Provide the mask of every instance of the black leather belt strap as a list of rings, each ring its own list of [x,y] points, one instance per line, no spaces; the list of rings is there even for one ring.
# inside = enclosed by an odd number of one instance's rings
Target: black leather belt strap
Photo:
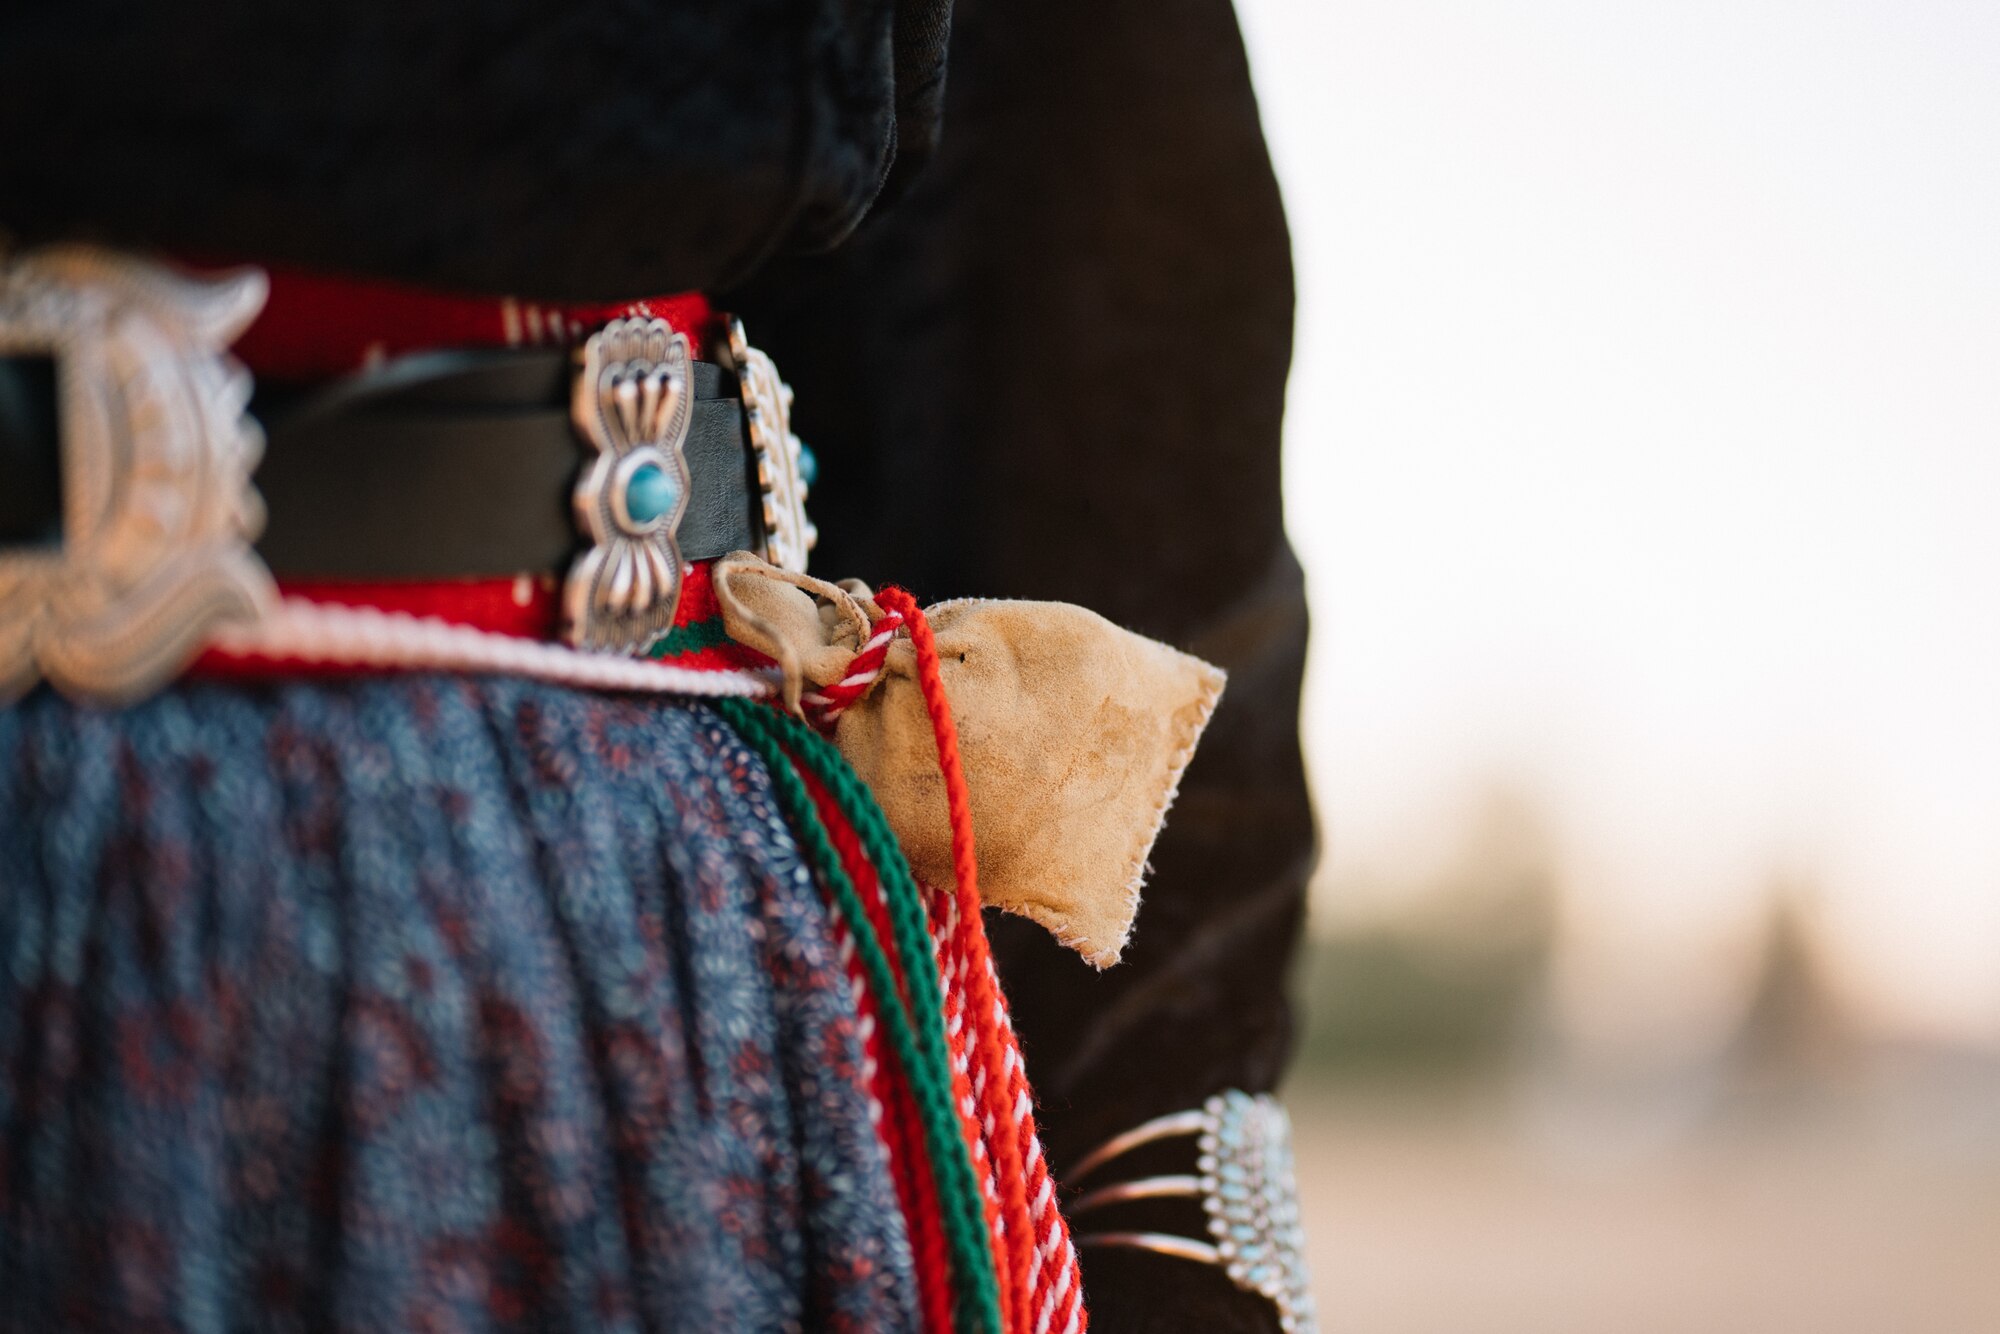
[[[266,456],[253,478],[269,514],[258,552],[279,578],[410,579],[485,577],[565,569],[580,545],[570,506],[571,489],[585,456],[568,411],[573,367],[566,351],[536,350],[433,353],[409,357],[302,399],[262,392],[253,408],[267,430]],[[676,534],[683,558],[692,562],[763,545],[753,459],[734,376],[713,363],[695,362],[695,400],[685,453],[691,481],[690,503]]]

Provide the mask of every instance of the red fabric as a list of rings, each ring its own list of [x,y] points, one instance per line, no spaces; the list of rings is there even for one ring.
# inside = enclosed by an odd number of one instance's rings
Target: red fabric
[[[390,582],[286,581],[280,583],[281,594],[336,605],[373,607],[381,610],[431,618],[501,634],[544,640],[555,638],[560,619],[560,586],[554,574],[524,575],[512,578]]]
[[[453,348],[561,345],[575,342],[611,319],[630,315],[658,316],[692,339],[697,357],[708,357],[720,331],[720,319],[704,294],[690,293],[609,304],[561,305],[431,292],[387,283],[342,278],[285,269],[269,270],[270,296],[262,313],[235,345],[234,354],[257,375],[283,381],[308,381],[345,375],[379,360],[409,352]]]
[[[510,636],[546,640],[553,638],[559,625],[559,589],[553,576],[523,576],[516,578],[392,582],[284,581],[278,585],[282,596],[347,606],[365,607],[443,621]],[[189,670],[209,678],[252,679],[273,676],[371,675],[397,670],[389,667],[374,669],[285,658],[227,655],[211,650],[199,656]]]
[[[347,606],[368,607],[451,623],[493,633],[547,641],[555,639],[560,627],[560,581],[553,575],[524,575],[513,578],[394,582],[288,581],[280,583],[280,595]],[[199,657],[191,669],[206,676],[242,679],[276,675],[350,675],[364,669],[286,659],[227,656],[211,652]],[[699,562],[685,569],[682,594],[675,618],[676,629],[717,620],[720,614],[711,579],[711,562]],[[770,658],[729,640],[711,647],[669,655],[674,664],[696,670],[734,670],[772,667]]]

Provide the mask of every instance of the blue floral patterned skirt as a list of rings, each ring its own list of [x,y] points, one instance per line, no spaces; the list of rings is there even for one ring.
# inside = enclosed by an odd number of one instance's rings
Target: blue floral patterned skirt
[[[190,683],[126,711],[91,711],[41,692],[0,712],[0,1330],[891,1330],[914,1327],[908,1244],[862,1082],[854,1002],[822,899],[774,805],[764,771],[728,728],[702,706],[500,679],[423,676],[255,686]]]

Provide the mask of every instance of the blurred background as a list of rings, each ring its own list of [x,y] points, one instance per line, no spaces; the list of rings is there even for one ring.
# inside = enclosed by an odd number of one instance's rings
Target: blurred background
[[[1294,233],[1301,297],[1287,441],[1288,515],[1317,616],[1305,733],[1328,847],[1314,895],[1314,944],[1296,979],[1308,1028],[1291,1088],[1324,1325],[1348,1333],[2000,1331],[2000,398],[2000,8],[1985,0],[1238,0]]]

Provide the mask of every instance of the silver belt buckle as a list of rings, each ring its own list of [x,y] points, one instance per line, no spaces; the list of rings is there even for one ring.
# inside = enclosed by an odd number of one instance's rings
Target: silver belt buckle
[[[60,540],[46,545],[0,547],[0,702],[19,695],[41,680],[77,699],[114,704],[144,695],[177,674],[224,621],[257,617],[275,601],[274,583],[250,546],[262,525],[262,505],[249,480],[263,448],[261,430],[244,415],[251,393],[250,375],[224,351],[260,312],[269,289],[261,271],[243,270],[213,278],[187,277],[154,264],[88,247],[62,245],[0,263],[0,357],[49,357],[54,363],[62,488]]]

